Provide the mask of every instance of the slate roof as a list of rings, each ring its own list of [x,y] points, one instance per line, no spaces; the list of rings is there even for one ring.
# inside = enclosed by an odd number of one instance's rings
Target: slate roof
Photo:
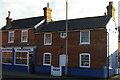
[[[74,30],[89,29],[102,28],[106,28],[107,23],[108,23],[111,18],[110,16],[97,16],[95,17],[90,17],[84,18],[72,19],[68,20],[68,29],[70,30]],[[66,27],[66,20],[61,20],[63,21],[57,21],[53,22],[45,23],[38,27],[35,32],[37,33],[42,32],[50,32],[61,31],[65,31]]]
[[[11,27],[8,29],[6,29],[6,26],[3,27],[2,30],[7,30],[16,29],[21,29],[28,28],[32,28],[37,24],[44,19],[44,16],[38,16],[40,17],[35,17],[22,19],[14,20],[12,22],[12,27]]]

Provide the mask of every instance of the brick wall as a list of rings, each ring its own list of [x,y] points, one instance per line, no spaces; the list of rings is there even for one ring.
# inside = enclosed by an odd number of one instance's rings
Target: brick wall
[[[33,29],[29,29],[28,32],[28,42],[21,42],[21,30],[11,30],[14,31],[14,43],[8,43],[8,39],[9,31],[3,31],[2,34],[2,45],[9,46],[15,46],[28,45],[34,45],[34,38],[35,40],[34,35],[34,30]]]
[[[90,33],[90,37],[91,37],[90,41],[90,45],[81,45],[80,42],[80,31],[69,32],[68,35],[68,48],[69,52],[68,50],[69,60],[69,67],[79,67],[79,59],[80,61],[79,57],[80,53],[90,53],[91,55],[91,68],[100,68],[106,65],[107,45],[107,35],[105,31],[106,30],[102,30],[98,29],[100,30],[91,30]],[[65,54],[65,39],[61,38],[60,37],[60,32],[55,32],[53,33],[52,34],[52,45],[50,46],[45,46],[44,43],[44,33],[36,34],[35,36],[37,48],[37,64],[39,65],[43,65],[43,53],[44,53],[48,52],[52,54],[52,65],[55,66],[59,66],[59,55],[61,54]]]
[[[8,32],[7,31],[3,31],[2,34],[2,45],[6,45],[8,42]]]
[[[120,62],[120,40],[118,43],[118,56],[119,64]],[[119,65],[120,68],[120,64]]]

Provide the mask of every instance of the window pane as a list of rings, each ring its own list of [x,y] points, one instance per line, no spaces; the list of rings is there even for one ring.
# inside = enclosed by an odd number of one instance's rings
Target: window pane
[[[27,64],[27,59],[16,59],[16,64]]]
[[[11,52],[7,52],[7,57],[12,57],[12,53]]]
[[[45,54],[44,58],[45,58],[44,64],[50,64],[51,62],[50,57],[52,56],[49,54]]]
[[[14,37],[10,37],[10,41],[14,41]]]
[[[12,63],[12,52],[2,52],[2,63]]]
[[[45,44],[53,42],[51,40],[51,34],[45,34]]]
[[[22,59],[22,64],[27,64],[27,59]]]
[[[89,42],[89,32],[81,32],[81,42]]]
[[[10,34],[10,37],[13,37],[14,35],[14,33],[12,31]]]
[[[12,63],[12,58],[2,58],[2,63]]]
[[[27,31],[23,32],[23,35],[26,36],[27,35]]]
[[[2,52],[2,57],[7,57],[7,52]]]
[[[9,41],[14,41],[14,32],[10,32],[9,35]]]
[[[27,41],[28,36],[27,31],[23,31],[22,34],[22,41]]]
[[[81,66],[85,67],[89,67],[90,65],[90,57],[89,56],[91,55],[81,55],[81,64],[80,62]]]
[[[26,64],[27,66],[27,52],[16,52],[16,64]]]
[[[22,60],[20,59],[16,59],[16,64],[21,64],[22,62]]]

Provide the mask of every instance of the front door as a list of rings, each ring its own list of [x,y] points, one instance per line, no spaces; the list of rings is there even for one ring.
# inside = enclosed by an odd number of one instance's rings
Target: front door
[[[59,67],[57,67],[51,66],[51,75],[56,76],[62,76],[62,66],[65,66],[66,64],[66,55],[62,54],[64,55],[60,55],[59,58]]]
[[[59,56],[59,66],[65,66],[66,64],[66,56],[67,55],[63,54]]]
[[[34,69],[33,58],[33,54],[29,54],[29,58],[28,67],[28,72],[32,73]]]

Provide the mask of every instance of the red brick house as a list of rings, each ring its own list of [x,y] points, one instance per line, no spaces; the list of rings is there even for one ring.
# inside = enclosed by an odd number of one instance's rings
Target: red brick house
[[[6,27],[5,25],[2,29],[2,53],[1,57],[2,55],[2,60],[3,68],[19,70],[27,71],[29,67],[28,67],[31,57],[34,58],[36,46],[35,45],[35,37],[34,33],[35,27],[36,26],[43,20],[44,20],[44,16],[28,18],[23,19],[13,20],[8,16],[6,19]],[[34,61],[35,63],[35,58]]]
[[[117,74],[116,71],[118,68],[118,31],[115,21],[114,16],[108,14],[104,16],[88,17],[68,20],[68,75],[71,76],[85,76],[103,78],[105,78],[109,75],[107,74],[111,75],[109,76]],[[66,61],[66,49],[65,45],[66,39],[66,32],[65,34],[66,28],[66,20],[61,20],[63,21],[59,21],[47,22],[42,24],[37,28],[35,32],[35,36],[36,40],[35,40],[37,48],[37,55],[36,53],[37,59],[37,63],[35,67],[35,71],[37,72],[48,73],[52,75],[59,76],[60,76],[64,75],[65,71]],[[106,8],[109,10],[111,10],[111,8],[107,8],[112,5],[110,5]],[[113,39],[114,37],[114,41]]]
[[[44,10],[44,16],[16,20],[12,20],[9,16],[6,18],[7,22],[6,27],[5,25],[2,29],[2,49],[1,56],[3,67],[4,68],[16,70],[28,71],[29,67],[29,64],[31,56],[33,56],[33,60],[35,67],[35,72],[48,73],[55,76],[63,76],[65,72],[66,60],[66,46],[65,48],[66,34],[65,32],[66,28],[66,20],[56,21],[52,21],[51,16],[51,8],[47,7],[46,7],[42,10]],[[113,15],[109,14],[108,16],[108,14],[104,16],[99,16],[82,18],[72,19],[68,20],[68,36],[67,34],[68,40],[68,69],[67,71],[69,76],[84,76],[101,78],[105,78],[112,75],[117,74],[118,66],[118,32],[114,17]],[[108,12],[113,13],[113,8],[111,4],[107,7]]]
[[[102,77],[105,74],[104,71],[107,67],[107,63],[108,47],[107,49],[108,43],[108,32],[110,37],[111,36],[114,35],[114,37],[116,37],[118,33],[116,29],[115,30],[115,25],[112,21],[111,17],[107,16],[97,16],[99,17],[94,17],[84,18],[69,20],[69,24],[68,41],[68,66],[70,69],[69,74],[72,75],[81,75],[81,69],[86,74],[82,74],[88,76],[91,74],[91,76],[95,76],[97,75],[92,74],[94,70],[97,72],[99,73],[95,73]],[[65,31],[65,21],[57,21],[55,22],[50,22],[46,24],[41,25],[41,28],[36,30],[35,39],[36,37],[37,53],[37,65],[41,67],[39,68],[37,67],[36,71],[39,71],[37,70],[41,69],[43,70],[39,70],[44,72],[43,67],[46,68],[45,70],[47,70],[48,67],[55,66],[65,66],[65,61],[61,61],[64,60],[65,60],[65,48],[66,50],[65,43],[64,33]],[[109,49],[112,49],[113,46],[117,48],[114,49],[114,53],[111,53],[109,50],[109,54],[113,55],[115,55],[111,57],[114,58],[115,62],[110,62],[110,67],[113,68],[113,66],[117,68],[118,66],[117,67],[118,62],[116,56],[118,55],[117,42],[114,44],[110,43],[109,45]],[[113,28],[111,29],[114,33],[109,33],[108,31],[109,27],[107,26],[110,24],[113,23]],[[103,69],[103,73],[100,72],[101,69]],[[109,40],[112,41],[111,38],[109,37]],[[88,73],[89,70],[91,73]],[[116,41],[118,40],[114,38]],[[50,71],[49,69],[48,73]],[[76,72],[73,71],[75,70]],[[85,57],[85,61],[84,59]]]

